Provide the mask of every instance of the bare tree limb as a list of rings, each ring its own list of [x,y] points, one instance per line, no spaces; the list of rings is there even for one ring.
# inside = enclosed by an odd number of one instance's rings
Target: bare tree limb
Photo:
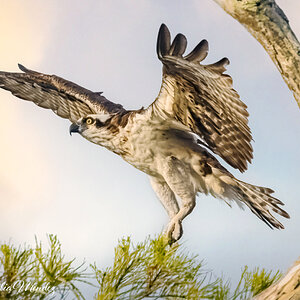
[[[300,259],[299,259],[281,280],[272,285],[261,293],[252,299],[255,300],[299,300],[300,298]]]
[[[243,25],[258,41],[265,49],[277,67],[290,90],[292,91],[297,102],[300,108],[300,44],[290,26],[287,17],[274,0],[213,0],[217,3],[229,14]]]

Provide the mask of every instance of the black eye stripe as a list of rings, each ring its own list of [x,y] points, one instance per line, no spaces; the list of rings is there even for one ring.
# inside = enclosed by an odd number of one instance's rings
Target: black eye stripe
[[[104,126],[104,122],[103,124],[99,119],[96,119],[96,125],[95,123],[96,127],[98,127],[99,128]]]

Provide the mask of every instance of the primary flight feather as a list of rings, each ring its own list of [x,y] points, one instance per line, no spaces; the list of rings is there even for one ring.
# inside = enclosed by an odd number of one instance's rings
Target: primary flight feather
[[[217,154],[231,166],[244,172],[252,159],[251,132],[248,126],[248,113],[245,105],[240,99],[238,94],[232,87],[232,78],[224,72],[229,61],[226,57],[213,64],[207,65],[200,64],[208,54],[208,44],[206,40],[201,41],[189,55],[183,56],[186,49],[187,41],[185,35],[177,34],[172,43],[168,28],[163,23],[159,31],[157,43],[157,54],[163,65],[163,75],[161,88],[158,97],[147,109],[128,111],[121,106],[108,100],[100,93],[95,93],[57,76],[44,74],[30,70],[19,64],[22,73],[0,72],[0,87],[9,91],[19,98],[33,102],[41,107],[51,109],[59,116],[71,120],[70,133],[77,132],[90,141],[118,154],[126,161],[138,169],[148,174],[153,188],[168,213],[170,220],[165,232],[171,241],[177,241],[182,235],[182,221],[195,208],[195,200],[198,193],[210,194],[227,202],[233,199],[240,206],[246,205],[257,216],[271,228],[285,228],[271,213],[271,211],[289,219],[288,213],[278,206],[284,204],[272,196],[273,190],[249,184],[237,179],[218,162],[211,152]],[[181,199],[181,206],[177,200],[176,195]]]

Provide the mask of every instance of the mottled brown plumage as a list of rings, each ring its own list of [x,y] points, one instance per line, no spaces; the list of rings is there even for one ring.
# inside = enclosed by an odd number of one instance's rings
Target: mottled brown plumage
[[[95,93],[76,84],[54,75],[48,75],[30,70],[19,64],[19,68],[26,73],[20,73],[0,72],[0,87],[9,91],[14,95],[24,100],[32,101],[37,105],[41,107],[53,110],[60,117],[68,119],[73,122],[75,122],[79,119],[88,115],[103,112],[114,114],[119,113],[124,113],[125,111],[120,104],[116,104],[108,100],[99,93]]]
[[[241,101],[238,94],[232,87],[232,80],[230,76],[222,73],[226,70],[226,65],[229,64],[229,60],[224,58],[214,64],[206,65],[199,64],[206,56],[208,52],[208,43],[204,40],[199,43],[191,53],[184,57],[182,56],[186,48],[186,38],[182,35],[177,35],[171,45],[169,29],[163,24],[160,29],[158,37],[157,48],[158,57],[163,62],[163,82],[159,96],[150,108],[154,110],[156,116],[161,114],[163,118],[175,119],[189,130],[200,136],[207,147],[215,153],[221,156],[227,163],[243,172],[247,169],[247,162],[251,162],[253,149],[250,143],[252,138],[247,119],[248,115],[245,104]],[[162,96],[166,93],[169,93],[169,98]]]
[[[208,194],[224,200],[229,204],[232,199],[240,206],[247,205],[251,211],[271,228],[284,228],[282,224],[272,215],[271,211],[288,218],[288,214],[278,206],[284,204],[272,196],[273,190],[249,184],[237,179],[215,158],[211,152],[217,154],[233,167],[243,172],[252,158],[251,134],[248,124],[248,113],[245,106],[232,86],[232,78],[224,73],[229,59],[224,58],[213,64],[207,65],[200,64],[208,54],[208,44],[206,40],[201,41],[188,55],[183,56],[187,43],[185,36],[179,33],[172,42],[168,28],[163,24],[160,29],[157,42],[157,54],[163,65],[163,77],[162,84],[158,97],[147,109],[142,108],[134,111],[127,111],[121,105],[112,103],[99,93],[95,93],[57,76],[39,73],[18,65],[24,73],[0,72],[0,87],[10,91],[19,98],[31,101],[41,107],[53,110],[56,114],[73,122],[69,129],[70,133],[77,132],[89,141],[104,147],[117,154],[133,166],[149,175],[152,186],[168,213],[170,220],[166,232],[171,241],[178,240],[182,234],[182,221],[194,209],[198,193]],[[177,201],[176,196],[181,199],[181,204]]]

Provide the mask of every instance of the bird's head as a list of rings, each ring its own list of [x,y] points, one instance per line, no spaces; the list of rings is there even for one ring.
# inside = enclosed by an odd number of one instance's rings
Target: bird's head
[[[108,129],[110,123],[109,121],[113,115],[107,114],[95,114],[93,115],[89,115],[80,119],[76,122],[71,124],[69,130],[70,134],[74,133],[78,133],[88,140],[92,142],[100,145],[105,146],[105,142],[108,140],[111,135]]]

